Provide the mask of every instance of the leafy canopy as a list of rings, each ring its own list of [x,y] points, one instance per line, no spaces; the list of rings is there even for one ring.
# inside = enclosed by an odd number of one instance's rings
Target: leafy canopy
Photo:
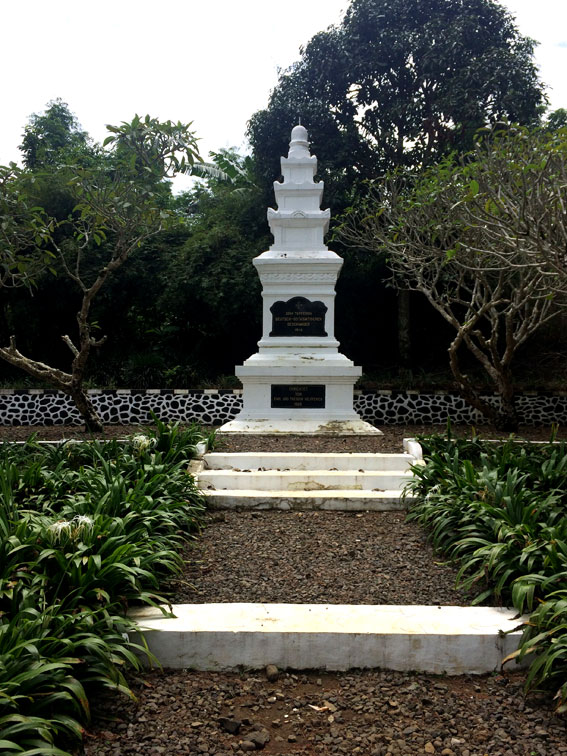
[[[359,178],[371,178],[398,164],[416,168],[432,162],[453,149],[463,151],[472,147],[474,133],[481,127],[506,119],[524,124],[536,121],[545,100],[533,60],[534,41],[520,35],[509,13],[494,0],[352,0],[342,23],[314,36],[302,51],[300,60],[281,74],[266,110],[257,112],[249,121],[249,137],[267,180],[280,174],[276,162],[284,147],[289,131],[299,117],[309,130],[314,150],[334,181],[342,179],[346,185]]]
[[[50,245],[55,222],[22,191],[22,171],[13,163],[8,166],[0,166],[0,287],[34,286],[37,277],[45,267],[51,264],[53,256]]]
[[[63,180],[72,203],[72,211],[62,220],[30,207],[26,195],[25,175],[18,177],[18,184],[10,183],[6,201],[0,200],[10,244],[1,254],[9,271],[20,262],[26,268],[25,252],[34,260],[41,259],[44,243],[51,245],[62,271],[73,283],[81,299],[76,318],[77,332],[73,338],[66,333],[61,336],[73,356],[70,371],[66,372],[50,364],[28,357],[17,349],[14,335],[8,346],[0,348],[0,356],[12,365],[70,395],[90,429],[101,430],[102,424],[84,389],[85,370],[92,350],[101,346],[107,337],[95,338],[96,324],[90,315],[93,304],[110,276],[122,267],[131,254],[173,222],[178,225],[181,219],[168,207],[169,185],[164,180],[181,171],[188,171],[199,158],[196,138],[189,124],[162,122],[148,116],[142,118],[136,115],[132,121],[109,127],[110,134],[102,148],[92,152],[89,160],[71,161],[72,155],[65,153],[65,160],[46,169],[50,176]],[[51,231],[63,227],[66,232],[61,240]],[[32,187],[36,176],[31,176]],[[30,249],[21,249],[28,243]]]
[[[77,159],[81,153],[88,153],[90,147],[87,133],[83,131],[76,117],[70,110],[68,105],[59,98],[48,103],[45,113],[32,115],[24,130],[23,140],[20,146],[25,167],[33,171],[58,165],[65,159]]]

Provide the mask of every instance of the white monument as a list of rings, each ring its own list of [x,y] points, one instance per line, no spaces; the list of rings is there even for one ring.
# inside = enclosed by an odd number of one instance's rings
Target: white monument
[[[375,434],[382,433],[359,417],[353,409],[353,387],[362,370],[338,351],[339,344],[334,335],[335,285],[344,260],[325,246],[324,237],[329,225],[330,211],[320,209],[324,182],[313,182],[318,160],[310,155],[307,130],[299,124],[292,131],[288,158],[281,157],[282,182],[273,182],[278,210],[268,209],[268,222],[275,241],[269,250],[254,259],[263,288],[263,335],[258,344],[260,350],[235,369],[243,385],[243,409],[234,420],[222,426],[221,432]]]

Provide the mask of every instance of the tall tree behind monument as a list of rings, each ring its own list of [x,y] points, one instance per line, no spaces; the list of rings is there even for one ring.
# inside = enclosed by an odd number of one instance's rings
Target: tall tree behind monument
[[[326,198],[334,216],[352,202],[354,186],[364,193],[361,183],[399,165],[417,170],[453,150],[466,151],[471,147],[474,134],[479,128],[505,119],[527,125],[538,120],[546,102],[533,58],[535,42],[519,33],[509,12],[492,0],[352,0],[341,23],[315,35],[301,52],[301,58],[281,74],[266,109],[251,116],[248,133],[267,192],[278,169],[276,157],[284,152],[288,130],[299,114],[310,133],[313,151],[318,155],[326,188]],[[400,359],[407,362],[407,302],[402,299],[399,306]]]
[[[285,151],[288,129],[300,115],[310,133],[313,149],[318,154],[327,191],[342,188],[349,193],[353,181],[374,177],[397,165],[419,168],[451,150],[466,151],[472,147],[474,134],[479,128],[505,119],[525,125],[538,120],[546,100],[533,58],[535,42],[519,33],[509,12],[493,0],[353,0],[341,24],[315,35],[301,52],[301,59],[282,72],[266,109],[255,113],[249,121],[249,136],[268,189],[279,167],[275,156]]]

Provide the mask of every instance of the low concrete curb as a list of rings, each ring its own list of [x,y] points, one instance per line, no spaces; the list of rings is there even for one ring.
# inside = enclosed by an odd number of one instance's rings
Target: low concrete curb
[[[166,617],[156,608],[143,608],[130,613],[137,620],[150,650],[164,667],[204,670],[228,670],[240,667],[262,668],[271,663],[283,669],[312,669],[345,670],[353,668],[379,668],[453,675],[486,673],[499,669],[502,659],[518,647],[521,621],[513,610],[487,607],[264,604],[237,603],[233,604],[182,604],[173,606],[174,617]]]

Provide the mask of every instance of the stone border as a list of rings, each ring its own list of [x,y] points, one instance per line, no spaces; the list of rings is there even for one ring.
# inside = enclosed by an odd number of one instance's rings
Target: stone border
[[[147,424],[152,422],[151,412],[166,421],[196,422],[206,425],[220,425],[233,419],[242,408],[242,391],[237,389],[115,389],[111,390],[91,389],[89,394],[105,424]],[[454,423],[479,424],[483,422],[483,416],[458,395],[444,392],[431,392],[379,390],[375,391],[355,391],[354,408],[362,419],[377,426],[403,424],[444,424],[449,416]],[[40,426],[81,424],[79,414],[69,398],[61,392],[49,389],[0,389],[0,425],[19,425]],[[518,412],[522,425],[545,426],[554,423],[567,424],[567,391],[539,395],[534,392],[517,396]],[[499,397],[493,395],[485,397],[491,402],[498,403]]]

